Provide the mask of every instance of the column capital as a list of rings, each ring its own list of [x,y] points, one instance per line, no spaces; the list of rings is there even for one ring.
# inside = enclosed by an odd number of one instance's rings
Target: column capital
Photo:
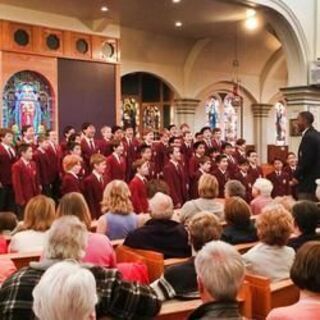
[[[320,89],[312,86],[299,86],[297,87],[293,87],[281,88],[280,90],[283,94],[287,101],[287,105],[290,106],[300,106],[304,105],[313,106],[320,106]]]
[[[177,115],[182,114],[184,115],[189,114],[194,115],[197,108],[200,102],[200,100],[196,99],[185,98],[181,98],[179,99],[174,99],[174,104],[176,108],[176,111]]]
[[[252,110],[254,118],[265,118],[269,116],[269,111],[272,109],[273,105],[271,104],[262,103],[258,104],[252,104]]]

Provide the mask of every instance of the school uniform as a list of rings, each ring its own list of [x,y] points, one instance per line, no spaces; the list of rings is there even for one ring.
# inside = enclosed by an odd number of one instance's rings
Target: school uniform
[[[146,178],[148,181],[152,180],[157,179],[158,175],[156,170],[156,166],[155,162],[151,161],[147,161],[148,171],[148,176],[147,174]]]
[[[192,143],[188,144],[187,144],[183,142],[183,143],[181,147],[181,152],[183,157],[183,161],[185,165],[185,169],[188,170],[189,170],[189,162],[190,160],[193,156],[193,147]]]
[[[190,199],[196,199],[199,197],[198,190],[198,184],[201,177],[205,172],[200,169],[198,169],[195,173],[193,177],[190,182],[190,186],[189,191]]]
[[[235,174],[239,171],[238,164],[235,158],[231,155],[227,155],[228,161],[228,170],[230,174],[230,177],[233,178]]]
[[[156,173],[162,176],[163,174],[163,169],[168,162],[169,161],[168,150],[168,146],[162,143],[163,142],[158,142],[153,145],[153,157],[155,164]]]
[[[213,173],[213,174],[216,178],[218,182],[219,186],[219,193],[218,197],[220,198],[224,198],[224,190],[226,182],[230,179],[230,174],[227,169],[225,172],[222,172],[218,167]]]
[[[271,181],[273,185],[273,189],[271,195],[274,198],[280,196],[278,197],[289,195],[290,193],[289,177],[288,174],[283,171],[277,172],[275,171],[267,175],[267,179]]]
[[[197,172],[199,168],[200,162],[201,157],[197,156],[197,154],[196,154],[192,156],[189,162],[188,175],[189,173],[190,181],[192,181],[194,179]]]
[[[215,139],[212,139],[212,147],[216,148],[217,150],[221,152],[222,144],[223,146],[224,141]]]
[[[110,156],[111,155],[113,151],[112,147],[112,143],[111,140],[102,139],[98,141],[98,145],[99,147],[100,153],[106,157]]]
[[[263,173],[261,167],[259,166],[253,167],[250,163],[248,173],[253,184],[254,184],[257,179],[259,178],[263,178]]]
[[[245,188],[246,190],[246,196],[245,200],[249,203],[251,202],[252,198],[252,187],[253,185],[251,176],[247,173],[245,173],[240,170],[235,174],[233,178],[236,180],[240,181]]]
[[[47,150],[46,150],[49,160],[48,175],[51,192],[52,197],[57,201],[60,197],[60,162],[63,156],[60,146],[56,145],[52,142],[49,141],[49,146]]]
[[[246,160],[246,156],[245,152],[241,152],[237,147],[234,153],[234,155],[233,155],[237,162],[238,163],[242,161]]]
[[[81,181],[78,176],[70,172],[66,172],[63,177],[62,179],[61,188],[61,194],[62,196],[68,193],[73,192],[77,192],[82,193],[81,182]]]
[[[125,160],[121,155],[120,157],[114,153],[113,154],[106,158],[107,167],[105,172],[105,176],[108,181],[111,181],[116,179],[125,181],[126,177],[126,164]]]
[[[90,159],[92,155],[100,152],[99,148],[98,143],[99,142],[94,139],[89,139],[85,137],[81,140],[81,146],[82,156],[84,161],[84,165],[86,173],[87,176],[91,170],[90,163]]]
[[[296,167],[294,167],[286,166],[283,170],[289,177],[289,181],[290,183],[293,179],[296,171]],[[297,186],[290,186],[290,194],[294,197],[292,198],[298,199],[298,197]]]
[[[134,174],[134,172],[132,166],[133,162],[137,159],[138,155],[139,147],[139,142],[136,138],[131,139],[124,137],[122,141],[124,148],[124,157],[126,160],[126,169],[127,167],[126,174],[126,181],[128,182],[133,178]]]
[[[46,151],[38,148],[34,153],[33,155],[33,159],[36,165],[39,179],[39,182],[42,187],[42,193],[48,196],[51,196],[50,187],[49,175],[50,171],[50,162],[49,157]]]
[[[147,195],[146,181],[147,182],[146,178],[136,174],[132,180],[130,181],[129,186],[131,194],[131,200],[134,208],[134,212],[137,213],[147,213],[149,210],[149,205]]]

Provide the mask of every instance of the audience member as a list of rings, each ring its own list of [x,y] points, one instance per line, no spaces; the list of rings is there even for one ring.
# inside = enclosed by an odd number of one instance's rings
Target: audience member
[[[274,204],[279,204],[283,206],[287,211],[292,212],[292,209],[296,201],[292,196],[283,196],[281,197],[277,197],[271,202]]]
[[[55,221],[50,229],[47,242],[45,247],[42,261],[32,263],[27,267],[21,269],[15,273],[5,281],[0,289],[0,312],[2,320],[17,319],[34,319],[35,316],[32,309],[33,301],[32,291],[39,282],[45,271],[56,263],[69,259],[79,261],[83,258],[86,249],[88,234],[85,226],[76,216],[67,216],[59,218]],[[92,273],[96,281],[98,300],[96,307],[96,312],[97,318],[108,317],[122,319],[149,319],[154,317],[160,311],[160,302],[151,288],[147,286],[143,286],[133,282],[128,282],[122,281],[120,275],[116,269],[107,269],[97,266],[87,266],[88,270]]]
[[[186,223],[188,219],[189,219],[198,212],[205,211],[211,212],[211,213],[216,215],[219,219],[223,218],[223,205],[215,200],[218,194],[218,183],[216,178],[212,175],[204,173],[200,178],[198,185],[198,190],[199,198],[192,200],[186,202],[180,210],[180,220],[182,223]]]
[[[33,310],[36,316],[40,320],[58,320],[73,319],[84,320],[95,319],[95,306],[98,301],[96,283],[94,276],[88,269],[73,261],[63,261],[58,263],[47,269],[34,289],[32,294],[34,299],[33,306]]]
[[[107,236],[96,233],[90,232],[91,228],[91,218],[88,206],[82,194],[78,193],[68,193],[61,199],[57,211],[57,217],[67,216],[70,215],[78,217],[81,222],[87,227],[88,233],[88,243],[86,249],[85,255],[81,261],[89,263],[105,267],[115,267],[116,263],[116,259],[114,250],[110,241]]]
[[[256,215],[261,213],[262,209],[268,205],[273,201],[271,197],[271,194],[273,187],[272,183],[268,180],[263,178],[258,178],[255,182],[252,189],[252,195],[254,199],[250,203],[252,211],[253,214]]]
[[[193,251],[193,256],[184,262],[166,269],[163,276],[158,280],[157,280],[151,285],[155,290],[158,296],[162,301],[174,298],[195,298],[199,297],[199,293],[197,285],[197,277],[194,264],[195,256],[202,248],[207,243],[213,240],[219,240],[220,238],[222,228],[219,221],[216,216],[209,212],[199,212],[190,219],[188,226],[190,241]]]
[[[290,306],[273,309],[268,316],[266,320],[302,320],[300,319],[316,320],[320,318],[320,277],[319,273],[320,267],[320,242],[310,241],[312,242],[305,243],[298,251],[290,272],[290,277],[295,285],[300,289],[300,297],[298,302]]]
[[[1,254],[7,253],[7,242],[4,236],[10,234],[16,227],[18,222],[15,214],[11,212],[0,212],[0,254]]]
[[[258,217],[256,221],[257,234],[260,242],[246,253],[243,256],[248,272],[270,278],[271,281],[274,282],[289,278],[289,272],[293,262],[295,254],[294,250],[286,245],[293,230],[293,220],[291,214],[280,205],[270,205],[264,209],[262,213]]]
[[[15,265],[12,260],[4,256],[1,256],[0,254],[0,287],[5,280],[15,272],[16,272],[17,269]]]
[[[164,254],[164,259],[178,257],[187,257],[191,256],[191,249],[188,243],[188,235],[183,225],[175,221],[171,220],[173,213],[173,203],[170,197],[161,193],[157,193],[150,201],[151,220],[147,221],[145,225],[129,233],[129,234],[125,240],[124,244],[130,247],[140,249],[157,251]]]
[[[236,299],[244,278],[244,266],[240,255],[235,248],[228,244],[221,241],[213,241],[206,244],[198,254],[195,260],[195,264],[201,298],[204,304],[197,308],[188,318],[188,320],[226,319],[241,320],[243,319],[240,313],[238,303]]]
[[[320,210],[315,203],[310,201],[304,200],[305,201],[300,201],[295,204],[292,209],[292,213],[294,220],[295,234],[296,236],[289,239],[288,246],[292,247],[296,251],[306,242],[314,240],[320,240],[320,234],[317,234],[316,231],[317,226],[320,219]]]
[[[55,204],[53,200],[43,195],[39,195],[30,199],[25,209],[23,224],[21,230],[11,237],[11,241],[9,247],[9,252],[21,252],[42,251],[47,237],[48,232],[47,232],[55,218]]]
[[[147,185],[147,193],[148,199],[150,199],[158,192],[160,192],[167,195],[170,195],[170,190],[168,185],[164,180],[160,179],[151,179],[153,180],[148,181],[146,187]]]
[[[102,212],[106,212],[99,218],[97,225],[97,232],[107,235],[112,240],[122,239],[126,237],[130,231],[135,230],[139,225],[139,220],[142,220],[140,216],[136,215],[133,211],[133,207],[130,198],[131,194],[126,182],[119,180],[114,180],[107,185],[103,193],[102,208]]]
[[[233,197],[239,197],[243,199],[245,199],[246,195],[246,189],[242,183],[240,181],[236,180],[230,180],[225,184],[224,197],[226,199]]]
[[[254,242],[258,240],[256,229],[251,219],[251,211],[249,205],[242,198],[238,197],[233,197],[226,200],[224,208],[224,214],[227,225],[224,229],[222,233],[221,240],[229,243],[234,245],[234,244]]]

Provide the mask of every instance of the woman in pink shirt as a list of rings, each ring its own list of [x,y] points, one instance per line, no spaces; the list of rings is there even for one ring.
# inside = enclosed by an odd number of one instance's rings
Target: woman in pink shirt
[[[256,215],[261,213],[262,209],[273,201],[272,197],[271,199],[271,194],[273,187],[272,183],[268,180],[263,178],[258,178],[254,184],[252,190],[252,195],[254,199],[250,203],[253,215]]]
[[[290,306],[278,308],[271,311],[266,320],[299,320],[303,319],[312,320],[316,320],[320,319],[320,272],[319,274],[320,266],[320,241],[311,241],[304,244],[297,252],[295,260],[291,269],[290,276],[293,282],[300,290],[300,298],[298,302]]]

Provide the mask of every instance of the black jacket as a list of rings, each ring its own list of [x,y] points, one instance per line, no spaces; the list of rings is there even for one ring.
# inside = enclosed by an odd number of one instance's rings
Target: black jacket
[[[301,234],[300,236],[289,239],[287,246],[291,247],[296,251],[305,243],[309,241],[320,241],[320,234],[314,233],[310,233],[306,234]]]
[[[311,126],[306,132],[303,137],[300,144],[298,154],[298,162],[297,169],[294,176],[299,182],[298,188],[298,192],[303,193],[314,193],[316,189],[316,185],[315,180],[320,178],[320,133]]]
[[[258,240],[256,229],[253,223],[248,224],[250,225],[244,227],[234,226],[229,226],[225,227],[223,231],[221,236],[221,240],[229,243],[234,245],[237,244],[253,242],[259,241]]]

